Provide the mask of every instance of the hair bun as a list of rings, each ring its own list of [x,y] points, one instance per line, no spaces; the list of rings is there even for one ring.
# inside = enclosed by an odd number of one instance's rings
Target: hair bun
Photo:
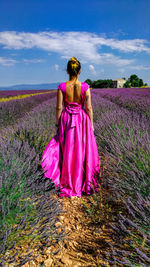
[[[67,64],[67,70],[71,76],[76,76],[79,72],[81,68],[81,64],[80,63],[77,59],[78,58],[72,57],[71,57]]]
[[[71,61],[76,62],[77,62],[77,59],[75,57],[71,57]]]
[[[73,63],[72,62],[72,67],[75,68],[78,66],[77,62]]]

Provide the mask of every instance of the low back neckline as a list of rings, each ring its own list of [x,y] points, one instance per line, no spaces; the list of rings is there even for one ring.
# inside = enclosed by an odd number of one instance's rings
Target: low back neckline
[[[82,100],[81,103],[74,102],[70,102],[67,100],[66,93],[67,86],[67,82],[65,82],[65,100],[68,104],[72,104],[77,103],[75,104],[82,105],[83,103],[82,90],[82,81],[81,84],[81,91],[80,95]]]

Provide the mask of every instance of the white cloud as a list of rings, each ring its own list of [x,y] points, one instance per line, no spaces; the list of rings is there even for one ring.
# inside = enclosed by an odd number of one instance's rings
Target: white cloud
[[[150,66],[137,65],[135,66],[129,66],[130,69],[137,70],[150,70]]]
[[[146,40],[142,39],[124,40],[109,39],[99,38],[100,39],[96,41],[101,45],[104,45],[110,47],[110,48],[119,50],[125,52],[145,52],[150,53],[150,47],[146,46],[148,45],[145,45],[150,43]]]
[[[127,66],[124,66],[124,68],[120,68],[117,70],[121,73],[123,73],[127,70],[134,70],[132,71],[136,70],[134,71],[140,70],[138,71],[143,70],[150,70],[150,66],[139,65],[133,66],[135,65],[131,65]]]
[[[14,59],[10,58],[0,57],[0,64],[4,66],[12,66],[16,63],[20,63],[22,61],[18,61]],[[22,62],[27,63],[39,63],[45,61],[42,59],[23,59]]]
[[[9,58],[0,57],[0,65],[6,66],[10,66],[14,65],[17,61],[13,59]]]
[[[49,31],[34,33],[9,31],[0,32],[0,43],[4,49],[27,49],[36,48],[41,49],[47,51],[51,53],[55,52],[60,54],[61,58],[69,59],[70,57],[75,56],[83,63],[107,64],[112,64],[118,66],[125,66],[131,64],[136,60],[130,59],[125,59],[115,55],[111,53],[103,53],[98,51],[104,46],[124,52],[145,52],[150,53],[150,49],[148,41],[143,39],[123,40],[118,40],[114,38],[106,38],[103,34],[103,37],[99,35],[94,33],[82,32],[57,32]]]
[[[95,70],[94,66],[93,65],[89,65],[89,69],[91,70]]]
[[[28,63],[40,63],[44,61],[43,59],[23,59],[23,62]]]
[[[93,65],[89,65],[89,69],[91,70],[92,74],[96,75],[95,67]]]
[[[59,65],[57,64],[55,64],[54,67],[57,72],[59,68]]]

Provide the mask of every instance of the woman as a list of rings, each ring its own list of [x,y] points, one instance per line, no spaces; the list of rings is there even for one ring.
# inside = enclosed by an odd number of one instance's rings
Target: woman
[[[84,194],[89,195],[98,192],[99,185],[100,169],[98,150],[94,134],[93,117],[93,112],[91,102],[91,96],[89,86],[87,83],[78,81],[78,77],[81,72],[81,64],[74,56],[68,61],[67,68],[67,72],[69,75],[69,81],[59,84],[57,92],[56,115],[56,121],[57,133],[51,140],[47,146],[42,156],[42,161],[41,165],[45,172],[44,176],[53,180],[55,187],[60,186],[60,190],[59,197],[73,197],[75,196],[80,197]],[[83,108],[85,103],[85,109]]]

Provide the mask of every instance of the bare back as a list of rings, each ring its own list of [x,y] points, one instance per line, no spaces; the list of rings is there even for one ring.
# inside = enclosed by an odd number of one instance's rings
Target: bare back
[[[74,83],[71,81],[72,82],[68,81],[66,83],[66,97],[68,101],[68,102],[73,103],[71,102],[76,102],[80,104],[81,104],[82,100],[81,95],[81,82],[78,81]]]

